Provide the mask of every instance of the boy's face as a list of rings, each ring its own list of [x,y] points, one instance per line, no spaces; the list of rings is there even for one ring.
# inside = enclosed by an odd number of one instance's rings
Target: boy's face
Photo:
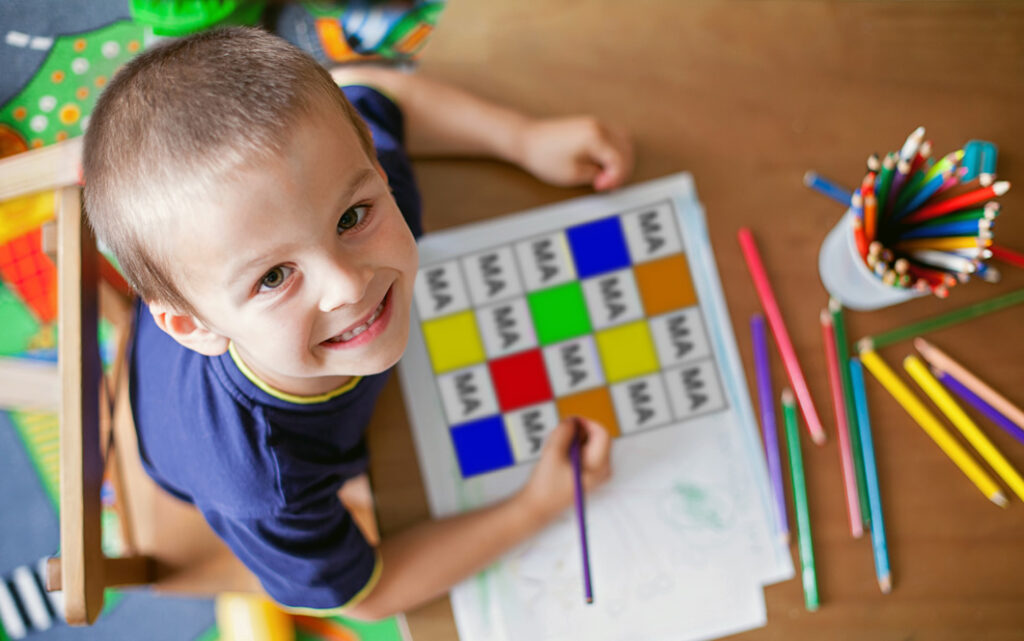
[[[265,383],[296,396],[319,394],[334,389],[350,376],[380,373],[397,362],[406,346],[414,278],[418,262],[415,242],[393,198],[379,165],[365,154],[353,125],[336,109],[321,116],[306,118],[296,128],[284,155],[246,168],[212,197],[198,203],[187,223],[172,236],[174,256],[184,276],[183,290],[203,318],[205,328],[233,342],[243,360]]]

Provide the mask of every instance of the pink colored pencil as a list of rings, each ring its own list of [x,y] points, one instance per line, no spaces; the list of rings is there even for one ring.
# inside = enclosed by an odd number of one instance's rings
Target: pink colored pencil
[[[746,263],[778,347],[788,377],[796,395],[810,435],[813,441],[819,445],[823,444],[826,438],[794,349],[754,239],[750,230],[744,227],[739,229],[738,238]]]
[[[840,451],[840,457],[851,533],[854,538],[860,538],[863,534],[863,520],[860,508],[859,496],[848,424],[846,404],[840,375],[835,333],[831,316],[828,311],[822,309],[820,319],[825,349],[829,381],[835,414]]]

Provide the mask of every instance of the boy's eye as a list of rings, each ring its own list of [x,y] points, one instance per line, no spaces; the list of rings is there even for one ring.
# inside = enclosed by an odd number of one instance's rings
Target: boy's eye
[[[359,205],[350,208],[343,213],[339,219],[337,225],[337,232],[340,234],[355,227],[364,220],[370,208],[368,205]]]
[[[261,280],[259,290],[261,292],[275,289],[284,283],[293,270],[293,268],[285,266],[276,266],[265,274]]]

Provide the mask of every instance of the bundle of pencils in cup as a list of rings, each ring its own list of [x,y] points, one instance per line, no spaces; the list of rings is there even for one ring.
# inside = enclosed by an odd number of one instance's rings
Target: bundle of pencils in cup
[[[975,276],[993,283],[999,279],[999,271],[986,262],[993,254],[993,227],[1001,207],[994,199],[1006,193],[1010,187],[1009,182],[995,180],[996,146],[976,140],[936,160],[932,156],[932,143],[926,139],[924,127],[918,127],[908,137],[900,150],[880,156],[873,154],[867,159],[867,173],[852,194],[813,172],[805,174],[804,184],[848,205],[853,213],[853,231],[857,250],[869,269],[887,285],[931,292],[940,297],[946,297],[950,288]]]

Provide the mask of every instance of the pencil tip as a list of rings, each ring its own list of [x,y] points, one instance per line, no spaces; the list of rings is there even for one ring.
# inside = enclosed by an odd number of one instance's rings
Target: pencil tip
[[[842,304],[837,299],[833,297],[829,297],[829,301],[828,305],[830,312],[836,312],[842,310]]]
[[[878,582],[882,593],[887,594],[891,593],[892,589],[892,582],[890,574],[887,573],[879,577]]]
[[[804,173],[803,179],[803,184],[806,186],[810,186],[815,180],[817,176],[816,172],[812,171],[813,170],[809,170]]]
[[[1005,508],[1008,504],[1008,501],[1006,497],[1001,491],[996,491],[990,498],[992,501],[1001,507]]]
[[[821,446],[825,444],[827,439],[823,432],[819,432],[812,435],[812,440],[816,445]]]
[[[998,196],[1004,195],[1010,188],[1010,183],[1007,181],[1000,181],[995,183],[990,187],[995,195]]]
[[[857,342],[857,347],[859,354],[867,351],[872,351],[874,346],[873,341],[870,337],[866,337],[861,339]]]
[[[587,597],[586,599],[586,603],[588,604],[592,604],[594,601],[593,597]]]
[[[828,326],[832,324],[832,319],[829,311],[825,309],[821,309],[819,315],[819,319],[822,326]]]
[[[787,387],[782,390],[781,395],[781,400],[783,404],[790,405],[794,404],[794,396],[792,391]]]

